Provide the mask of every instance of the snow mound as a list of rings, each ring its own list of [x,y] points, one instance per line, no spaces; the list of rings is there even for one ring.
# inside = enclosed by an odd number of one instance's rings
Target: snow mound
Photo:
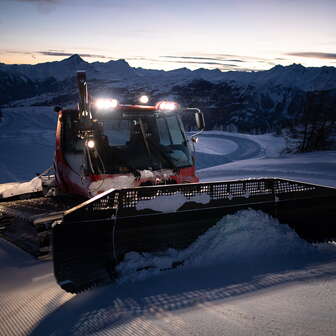
[[[187,202],[193,202],[197,203],[206,204],[210,202],[210,196],[206,194],[197,194],[193,196],[187,198],[183,193],[178,192],[175,193],[173,198],[169,195],[162,195],[158,196],[154,199],[150,200],[138,201],[136,208],[137,210],[150,209],[167,213],[176,211],[180,208]]]
[[[250,259],[256,260],[266,258],[271,258],[275,260],[283,257],[294,258],[301,257],[316,252],[316,248],[301,239],[294,231],[284,224],[280,224],[278,220],[260,211],[250,210],[242,210],[233,215],[228,215],[224,217],[214,226],[201,236],[192,244],[187,249],[179,251],[175,249],[170,249],[160,253],[141,253],[131,252],[126,255],[123,262],[119,265],[117,269],[121,276],[119,282],[134,281],[141,280],[160,273],[162,270],[171,268],[175,265],[180,265],[179,268],[197,267],[220,263],[248,261]]]

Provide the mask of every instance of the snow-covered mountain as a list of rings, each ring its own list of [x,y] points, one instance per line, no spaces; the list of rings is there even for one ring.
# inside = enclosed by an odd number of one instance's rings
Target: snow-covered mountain
[[[137,86],[141,85],[145,87],[154,88],[168,87],[185,84],[196,79],[203,79],[211,82],[232,81],[236,82],[240,86],[252,85],[258,87],[280,86],[300,89],[305,91],[318,90],[326,90],[336,88],[336,67],[305,68],[301,65],[295,64],[286,67],[279,65],[267,71],[249,72],[236,71],[222,72],[218,70],[198,69],[194,71],[184,68],[169,71],[157,70],[151,70],[140,68],[133,68],[124,60],[109,61],[105,63],[99,62],[89,63],[85,61],[78,55],[73,55],[61,61],[50,62],[33,65],[14,65],[0,64],[0,70],[11,74],[24,76],[32,80],[43,80],[52,77],[58,80],[64,80],[73,77],[78,70],[86,70],[90,79],[97,79],[111,82],[123,86]]]
[[[91,65],[83,60],[78,55],[74,55],[70,57],[61,61],[49,62],[32,65],[24,64],[20,65],[14,64],[15,65],[0,64],[0,70],[9,72],[15,74],[20,74],[25,76],[33,80],[44,80],[47,78],[52,77],[58,80],[63,80],[66,78],[73,76],[74,72],[78,70],[91,70]]]
[[[321,111],[336,107],[336,67],[305,68],[301,65],[295,64],[286,67],[278,65],[269,70],[254,72],[245,72],[237,71],[223,72],[216,70],[198,69],[194,71],[184,68],[168,71],[133,68],[124,60],[88,63],[77,54],[61,61],[30,65],[12,65],[0,64],[0,105],[9,103],[16,106],[36,105],[40,106],[51,105],[74,105],[78,99],[75,78],[76,70],[86,70],[89,81],[89,88],[94,97],[103,93],[115,97],[122,103],[132,103],[140,93],[147,92],[151,96],[154,103],[162,99],[175,99],[183,105],[201,108],[205,114],[207,129],[225,129],[251,132],[280,131],[284,126],[302,124],[304,108],[311,96],[311,92],[315,92],[317,97],[321,97]]]

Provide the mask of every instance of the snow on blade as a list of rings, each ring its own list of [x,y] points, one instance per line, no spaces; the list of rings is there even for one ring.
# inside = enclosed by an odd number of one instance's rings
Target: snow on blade
[[[149,209],[166,213],[173,212],[177,211],[180,208],[187,202],[193,202],[197,203],[206,204],[210,202],[210,196],[206,194],[197,194],[193,196],[187,198],[183,193],[177,192],[173,197],[173,199],[171,195],[160,195],[153,199],[140,201],[136,204],[136,209],[139,210]]]
[[[106,178],[96,181],[92,182],[89,186],[90,195],[95,196],[100,193],[106,191],[110,189],[119,189],[124,188],[131,187],[134,182],[135,178],[134,176],[130,175],[126,175],[124,176],[120,176],[112,178]]]
[[[24,194],[42,191],[42,181],[40,177],[36,177],[31,180],[31,181],[20,183],[10,183],[0,184],[0,199],[2,198],[6,198]]]
[[[249,210],[242,210],[233,215],[228,215],[224,217],[214,226],[201,236],[192,244],[184,250],[169,249],[163,252],[157,253],[141,253],[131,252],[126,255],[123,262],[119,265],[117,269],[121,276],[119,282],[134,281],[145,279],[153,275],[158,274],[164,269],[171,268],[174,263],[179,263],[183,262],[183,267],[196,267],[233,261],[240,262],[246,260],[259,258],[270,257],[275,260],[282,257],[296,258],[316,252],[316,248],[299,238],[299,236],[286,225],[280,224],[277,220],[261,211]]]

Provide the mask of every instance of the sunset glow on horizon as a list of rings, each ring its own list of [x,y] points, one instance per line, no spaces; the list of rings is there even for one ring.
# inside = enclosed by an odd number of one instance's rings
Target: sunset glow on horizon
[[[10,64],[33,64],[61,60],[77,53],[88,62],[125,59],[131,66],[156,69],[170,70],[185,67],[191,69],[204,68],[211,69],[248,71],[268,69],[278,64],[285,65],[300,63],[305,66],[336,66],[336,26],[334,18],[336,2],[329,0],[316,1],[306,0],[280,1],[276,0],[226,1],[215,0],[206,2],[199,0],[187,0],[183,1],[171,0],[165,3],[152,0],[130,0],[118,1],[101,0],[97,1],[89,0],[2,0],[0,4],[0,62]]]

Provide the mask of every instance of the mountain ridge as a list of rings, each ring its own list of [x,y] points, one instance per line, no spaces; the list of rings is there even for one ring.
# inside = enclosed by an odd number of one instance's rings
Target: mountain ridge
[[[310,114],[332,121],[336,104],[336,67],[306,67],[295,63],[289,66],[278,65],[268,70],[253,72],[232,71],[226,72],[204,69],[193,70],[182,68],[169,71],[138,68],[131,67],[126,60],[121,59],[116,61],[88,63],[76,54],[61,61],[43,63],[35,65],[8,65],[0,64],[0,105],[8,104],[12,106],[75,106],[78,99],[75,77],[77,70],[87,70],[90,93],[94,98],[103,95],[114,97],[124,104],[133,104],[139,95],[146,93],[151,97],[151,103],[163,100],[173,99],[185,106],[201,108],[205,116],[207,129],[222,129],[258,133],[276,131],[304,123]],[[193,126],[186,123],[187,128]]]
[[[95,62],[89,63],[82,59],[79,54],[75,54],[60,61],[40,63],[32,65],[26,64],[8,64],[0,63],[0,70],[13,74],[22,75],[32,80],[42,81],[52,77],[59,81],[67,79],[75,76],[76,71],[83,70],[87,71],[88,77],[91,80],[97,79],[102,80],[113,80],[125,87],[131,86],[139,87],[139,82],[146,87],[170,87],[198,79],[202,79],[212,82],[233,81],[242,86],[247,86],[251,85],[256,87],[275,86],[280,86],[300,89],[306,91],[336,89],[336,67],[327,66],[319,67],[305,67],[300,64],[294,64],[287,66],[277,65],[270,69],[250,72],[242,71],[231,71],[223,72],[218,69],[211,70],[202,68],[192,70],[185,68],[174,69],[169,71],[131,67],[125,59],[111,60],[107,62]]]

